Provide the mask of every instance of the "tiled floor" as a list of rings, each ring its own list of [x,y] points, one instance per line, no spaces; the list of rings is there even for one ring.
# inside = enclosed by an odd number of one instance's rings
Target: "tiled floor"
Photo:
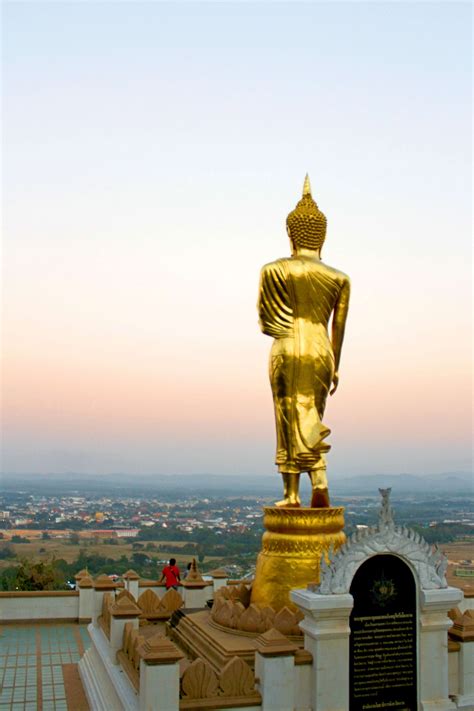
[[[55,625],[9,625],[2,628],[0,636],[0,711],[68,711],[62,664],[76,664],[89,645],[89,639],[85,625],[67,624]]]

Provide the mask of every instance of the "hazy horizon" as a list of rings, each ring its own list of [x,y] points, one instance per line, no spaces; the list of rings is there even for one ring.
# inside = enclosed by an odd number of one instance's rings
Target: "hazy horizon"
[[[94,492],[106,496],[121,495],[145,497],[150,495],[167,497],[171,495],[218,498],[225,493],[243,497],[255,495],[277,497],[281,490],[281,478],[277,473],[251,476],[247,474],[219,476],[215,474],[173,475],[159,474],[143,476],[123,473],[98,476],[93,474],[78,475],[71,472],[66,474],[7,475],[3,477],[3,493],[34,492],[42,495],[48,492],[57,496],[80,495],[88,497]],[[352,476],[330,476],[331,500],[360,495],[378,498],[380,488],[391,487],[394,502],[399,496],[412,496],[424,498],[428,495],[470,498],[474,494],[472,474],[465,472],[453,472],[435,475],[414,475],[402,473],[396,475],[380,474]],[[302,476],[300,487],[303,502],[309,496],[310,482],[308,476]]]
[[[324,423],[331,428],[328,477],[363,473],[436,472],[471,469],[471,58],[470,5],[462,3],[257,3],[43,2],[3,2],[3,172],[4,180],[2,469],[9,472],[92,471],[99,477],[111,471],[234,474],[275,474],[273,405],[266,371],[271,340],[260,333],[255,308],[260,266],[290,253],[284,219],[299,199],[305,173],[309,171],[314,196],[329,222],[322,259],[351,276],[352,298],[341,362],[339,390],[328,402]]]
[[[184,473],[176,473],[156,472],[144,474],[134,472],[118,471],[102,473],[103,478],[111,478],[134,477],[138,480],[177,478],[183,477],[187,479],[192,478],[201,479],[207,477],[211,479],[231,479],[235,480],[242,479],[270,479],[274,478],[278,485],[280,484],[280,475],[275,471],[256,475],[248,472],[244,472],[237,474],[228,474],[224,476],[217,473],[202,472]],[[444,476],[465,479],[472,482],[472,470],[457,470],[455,471],[413,473],[404,471],[393,474],[385,472],[368,472],[356,474],[349,474],[345,472],[331,472],[331,481],[349,479],[387,477],[412,477],[418,479],[428,478],[436,479]],[[97,477],[97,473],[92,471],[86,472],[76,472],[72,470],[59,472],[27,472],[15,473],[6,471],[1,473],[0,476],[7,478],[21,477],[30,478],[40,477],[65,478],[72,476],[92,477]],[[305,472],[301,476],[305,479]]]

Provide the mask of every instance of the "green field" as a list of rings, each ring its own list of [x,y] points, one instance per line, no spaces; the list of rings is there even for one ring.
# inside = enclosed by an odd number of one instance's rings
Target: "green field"
[[[9,567],[22,558],[41,560],[47,560],[52,558],[63,559],[70,564],[77,559],[82,550],[89,555],[97,555],[117,560],[124,555],[129,558],[136,552],[144,553],[150,558],[157,561],[168,559],[172,557],[176,558],[178,565],[185,566],[192,559],[192,555],[166,551],[166,546],[177,547],[181,548],[190,543],[181,541],[150,541],[142,542],[142,548],[135,550],[132,542],[114,544],[102,543],[97,543],[87,540],[77,545],[73,545],[66,542],[53,540],[39,540],[26,543],[9,543],[8,547],[14,552],[15,558],[0,560],[0,569]],[[147,550],[146,546],[150,543],[160,546],[162,550]],[[218,559],[215,557],[206,557],[206,562]]]

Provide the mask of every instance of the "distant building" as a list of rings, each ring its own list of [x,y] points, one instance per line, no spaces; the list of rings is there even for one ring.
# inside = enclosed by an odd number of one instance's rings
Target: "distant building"
[[[77,532],[80,538],[100,538],[104,539],[117,538],[135,538],[139,533],[141,529],[135,528],[133,529],[90,529],[79,531]]]
[[[138,528],[133,528],[135,529],[115,529],[115,533],[118,538],[135,538],[139,533],[140,532]]]
[[[474,566],[464,566],[454,570],[454,575],[459,577],[472,578],[474,579]]]

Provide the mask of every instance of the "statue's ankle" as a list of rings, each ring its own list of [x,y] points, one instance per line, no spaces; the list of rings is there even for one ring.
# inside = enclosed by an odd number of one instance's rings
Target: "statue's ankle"
[[[320,468],[313,469],[308,472],[310,478],[311,484],[313,491],[316,489],[326,489],[327,491],[328,486],[326,470],[326,467],[318,467]]]

